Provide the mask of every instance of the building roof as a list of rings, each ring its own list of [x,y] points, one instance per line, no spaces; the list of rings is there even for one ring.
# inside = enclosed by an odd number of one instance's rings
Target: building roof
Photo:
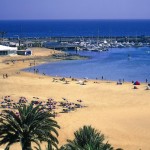
[[[9,51],[14,50],[12,51],[17,50],[17,47],[12,47],[0,45],[0,51]]]
[[[32,50],[28,48],[24,50],[23,49],[21,50],[16,50],[18,51],[22,51],[27,52],[28,51],[32,51]]]

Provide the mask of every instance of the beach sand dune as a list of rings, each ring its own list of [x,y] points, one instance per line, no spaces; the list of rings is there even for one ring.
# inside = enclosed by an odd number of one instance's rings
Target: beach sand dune
[[[1,84],[0,96],[1,100],[5,95],[10,95],[15,102],[21,96],[23,96],[30,100],[32,100],[34,96],[39,97],[39,99],[43,101],[50,97],[55,99],[57,101],[62,101],[63,97],[67,99],[72,102],[77,102],[78,98],[79,99],[83,100],[83,104],[88,107],[81,108],[76,111],[68,113],[60,113],[56,119],[61,127],[59,131],[59,137],[60,145],[65,144],[67,139],[73,139],[73,133],[77,130],[84,125],[91,125],[103,133],[106,137],[106,141],[108,141],[116,148],[120,147],[126,150],[140,150],[138,149],[149,150],[150,148],[149,142],[150,136],[150,118],[149,120],[150,112],[150,103],[149,99],[150,95],[150,91],[146,90],[146,84],[141,84],[137,90],[133,89],[133,85],[130,83],[125,83],[122,85],[116,85],[116,82],[96,81],[99,83],[95,83],[91,80],[84,85],[77,84],[77,81],[71,81],[71,79],[67,79],[71,82],[65,85],[62,81],[58,80],[58,82],[53,82],[53,78],[51,77],[30,73],[24,72],[20,72],[20,74],[15,74],[19,69],[24,68],[30,66],[28,61],[23,62],[21,61],[14,64],[8,64],[0,63],[0,86]],[[20,144],[12,146],[11,150],[20,150]],[[9,75],[8,79],[3,79],[2,75],[6,71]],[[43,149],[45,146],[43,143]],[[2,145],[1,148],[5,148]]]

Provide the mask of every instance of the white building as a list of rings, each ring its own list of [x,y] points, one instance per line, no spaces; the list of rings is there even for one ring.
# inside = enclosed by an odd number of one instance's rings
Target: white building
[[[17,53],[17,47],[11,47],[0,45],[0,55],[13,55]]]

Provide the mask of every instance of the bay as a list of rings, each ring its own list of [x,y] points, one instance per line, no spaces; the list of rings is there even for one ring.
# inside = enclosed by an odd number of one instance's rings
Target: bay
[[[118,81],[119,79],[124,80],[129,82],[139,80],[137,81],[145,82],[146,80],[150,81],[150,48],[148,47],[141,47],[139,48],[113,48],[106,52],[99,52],[83,51],[79,51],[78,54],[84,56],[90,56],[91,58],[87,60],[69,60],[50,63],[44,64],[36,67],[36,69],[38,69],[41,74],[44,73],[51,76],[70,77],[78,78],[101,79],[103,75],[104,80],[111,80]],[[67,51],[70,53],[75,53],[75,51]],[[32,72],[33,68],[29,68],[31,69]]]

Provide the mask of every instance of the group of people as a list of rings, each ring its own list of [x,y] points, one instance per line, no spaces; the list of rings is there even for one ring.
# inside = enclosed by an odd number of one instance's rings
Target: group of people
[[[46,100],[48,101],[42,101],[38,98],[37,97],[33,97],[33,100],[30,102],[34,105],[39,105],[45,108],[44,109],[44,110],[52,112],[55,114],[57,114],[61,112],[69,112],[69,111],[77,109],[75,108],[80,108],[85,106],[81,104],[82,102],[82,100],[77,100],[77,103],[72,103],[67,100],[68,99],[63,98],[63,101],[59,102],[56,102],[54,99],[50,98]],[[6,96],[1,98],[4,100],[0,101],[1,107],[1,108],[6,109],[13,109],[15,111],[18,106],[24,107],[23,106],[29,103],[29,101],[24,97],[20,97],[18,101],[19,102],[14,102],[16,101],[12,100],[11,96]],[[58,112],[59,111],[55,112],[56,108],[58,109],[56,110],[60,110],[61,107],[62,111]]]
[[[74,109],[85,107],[85,106],[80,103],[84,102],[81,100],[77,100],[78,103],[74,103],[70,102],[65,98],[61,98],[66,102],[60,102],[60,104],[63,108],[63,111],[62,112],[64,113],[72,111],[76,110]]]
[[[37,73],[35,74],[39,73],[39,70],[34,68],[34,73]]]

